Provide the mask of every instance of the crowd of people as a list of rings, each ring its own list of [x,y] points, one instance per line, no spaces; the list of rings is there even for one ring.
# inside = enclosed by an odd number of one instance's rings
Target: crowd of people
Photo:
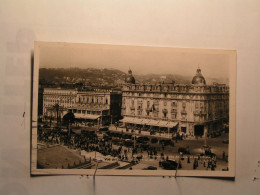
[[[150,159],[159,161],[158,162],[159,167],[162,161],[169,161],[169,156],[166,155],[165,149],[165,145],[158,140],[158,142],[155,146],[151,144],[146,141],[142,142],[138,142],[138,140],[134,140],[136,144],[128,144],[133,142],[133,138],[132,135],[126,135],[115,133],[103,132],[99,134],[95,131],[81,130],[75,131],[71,131],[64,129],[52,128],[46,128],[38,127],[38,141],[46,143],[52,145],[56,144],[60,144],[72,149],[77,149],[84,150],[87,152],[98,152],[104,156],[104,157],[109,155],[113,157],[114,159],[133,163],[138,163],[144,159],[148,160]],[[187,163],[193,163],[193,169],[197,169],[200,165],[207,169],[215,170],[217,164],[217,160],[216,156],[199,156],[196,158],[190,158],[190,154],[186,154],[187,159]],[[177,161],[179,159],[172,159]],[[129,137],[130,139],[124,139]],[[131,142],[126,142],[128,140]]]
[[[165,159],[163,151],[165,147],[162,144],[161,147],[152,147],[147,144],[138,142],[138,139],[135,145],[132,144],[128,145],[124,141],[125,139],[121,135],[119,139],[117,134],[110,134],[104,133],[103,136],[98,136],[95,131],[82,131],[79,133],[70,132],[58,129],[38,128],[38,142],[44,142],[48,144],[59,144],[67,146],[68,148],[85,150],[86,152],[90,152],[95,151],[100,153],[105,156],[110,155],[113,157],[117,157],[118,160],[127,161],[134,161],[139,162],[145,155],[151,159],[157,159],[158,157],[157,155],[160,150],[161,152],[161,159]],[[114,140],[120,140],[117,142]]]

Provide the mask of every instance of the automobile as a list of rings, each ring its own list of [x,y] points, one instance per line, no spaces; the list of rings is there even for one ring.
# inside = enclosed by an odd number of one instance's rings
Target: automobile
[[[222,143],[227,144],[229,144],[229,140],[227,139],[228,140],[223,140]]]
[[[157,167],[151,166],[149,166],[143,169],[144,170],[157,170]]]
[[[174,142],[173,142],[170,140],[166,139],[162,139],[161,141],[160,139],[160,144],[162,144],[164,146],[168,146],[169,145],[174,146]]]
[[[189,154],[191,153],[189,152],[188,148],[181,147],[179,148],[178,149],[178,153]]]
[[[176,170],[178,168],[178,169],[182,168],[181,164],[180,163],[178,167],[178,164],[176,161],[170,160],[165,160],[167,161],[162,161],[161,164],[164,169],[169,170]]]

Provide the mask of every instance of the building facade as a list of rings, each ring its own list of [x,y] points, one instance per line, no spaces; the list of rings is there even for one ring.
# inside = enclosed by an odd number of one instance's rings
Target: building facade
[[[122,89],[122,111],[121,113],[124,118],[120,121],[130,128],[138,128],[149,131],[154,130],[164,131],[174,133],[180,132],[189,136],[205,136],[210,134],[215,131],[221,130],[223,123],[228,121],[229,115],[229,87],[223,84],[219,84],[207,85],[205,79],[202,75],[200,69],[197,69],[197,73],[193,78],[191,84],[188,85],[171,83],[145,84],[135,84],[134,79],[131,79],[132,73],[127,77],[126,82]]]
[[[67,113],[68,109],[69,108],[73,106],[76,102],[77,92],[77,90],[73,89],[50,88],[44,88],[43,91],[43,96],[42,100],[43,100],[42,106],[43,104],[42,110],[43,108],[42,115],[43,113],[43,118],[56,117],[57,117],[57,108],[59,113],[58,115],[61,117],[62,117]],[[58,104],[58,109],[57,107]]]
[[[43,118],[50,118],[48,117],[56,118],[57,116],[61,118],[68,112],[73,112],[77,122],[83,123],[83,124],[88,122],[99,123],[104,125],[119,120],[121,116],[121,103],[122,97],[121,92],[109,90],[96,89],[94,90],[81,90],[79,91],[75,89],[46,88],[45,88],[43,94]]]

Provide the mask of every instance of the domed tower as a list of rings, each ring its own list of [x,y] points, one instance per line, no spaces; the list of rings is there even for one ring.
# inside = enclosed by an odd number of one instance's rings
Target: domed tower
[[[196,72],[196,74],[193,78],[192,80],[192,84],[199,85],[206,85],[206,83],[205,79],[201,73],[201,69],[199,67]]]
[[[128,73],[128,74],[125,79],[125,82],[131,84],[135,84],[135,79],[132,74],[132,72],[129,68]]]

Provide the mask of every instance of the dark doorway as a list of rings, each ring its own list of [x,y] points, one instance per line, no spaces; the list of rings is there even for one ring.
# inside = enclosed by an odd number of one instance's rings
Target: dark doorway
[[[195,136],[203,136],[204,134],[204,125],[195,125],[194,128],[194,132]]]

